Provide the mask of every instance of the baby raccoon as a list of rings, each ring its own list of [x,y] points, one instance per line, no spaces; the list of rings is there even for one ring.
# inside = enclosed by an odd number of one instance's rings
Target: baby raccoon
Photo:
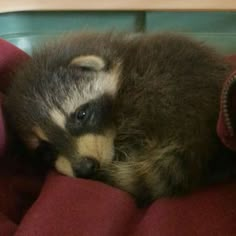
[[[32,59],[26,62],[16,73],[5,104],[5,109],[9,122],[29,149],[36,152],[46,147],[52,156],[53,164],[57,171],[65,175],[99,180],[128,192],[141,204],[149,203],[158,198],[185,193],[208,181],[211,171],[223,155],[223,148],[216,135],[216,126],[219,108],[219,101],[222,84],[230,69],[223,58],[207,47],[183,36],[167,33],[138,35],[109,33],[88,33],[84,32],[62,37],[33,52]],[[230,165],[223,165],[226,170],[230,169]]]

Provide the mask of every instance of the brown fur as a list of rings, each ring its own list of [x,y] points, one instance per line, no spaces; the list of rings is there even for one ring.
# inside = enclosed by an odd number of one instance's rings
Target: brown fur
[[[83,33],[68,36],[54,42],[34,53],[31,61],[18,70],[6,104],[6,109],[10,122],[22,136],[26,136],[32,132],[32,127],[39,127],[59,154],[69,159],[72,167],[82,158],[73,141],[76,135],[52,122],[50,111],[57,111],[56,115],[64,115],[60,119],[58,124],[63,124],[70,116],[61,104],[66,104],[67,109],[73,103],[78,105],[84,101],[89,102],[92,96],[96,101],[101,95],[104,87],[104,93],[112,104],[105,116],[109,115],[101,125],[101,131],[90,130],[84,134],[104,133],[103,131],[114,130],[115,134],[114,145],[114,157],[111,151],[108,162],[100,163],[100,167],[91,178],[103,181],[130,193],[142,204],[164,196],[170,196],[186,192],[207,181],[207,177],[211,171],[211,164],[219,160],[223,149],[216,135],[216,124],[218,115],[220,94],[223,81],[229,72],[229,67],[222,57],[204,45],[182,36],[171,34],[155,34],[134,36],[126,34],[101,33],[89,34]],[[105,82],[113,77],[112,95],[105,92]],[[86,86],[95,84],[100,77],[101,88],[94,89]],[[93,58],[91,62],[87,61],[81,66],[76,64],[81,62],[80,56],[88,59]],[[68,98],[68,94],[75,94],[72,97]],[[95,64],[95,68],[83,68],[92,66]],[[100,59],[96,62],[94,56]],[[230,170],[230,164],[225,170]],[[77,135],[81,138],[85,134]],[[75,58],[77,63],[72,63]]]

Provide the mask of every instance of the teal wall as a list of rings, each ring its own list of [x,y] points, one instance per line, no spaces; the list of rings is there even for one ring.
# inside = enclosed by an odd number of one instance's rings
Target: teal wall
[[[182,13],[180,12],[164,13],[148,12],[146,19],[146,31],[159,31],[166,30],[175,31],[188,34],[197,38],[198,39],[216,47],[224,53],[228,54],[231,53],[236,53],[236,13],[230,12],[193,12],[188,12]]]
[[[32,47],[47,37],[53,34],[59,34],[66,31],[91,29],[96,30],[107,30],[111,29],[131,31],[146,31],[150,32],[157,31],[175,31],[192,35],[202,41],[204,41],[211,45],[215,46],[225,54],[236,53],[236,13],[230,12],[75,12],[77,11],[70,12],[21,12],[0,14],[0,36],[16,45],[30,54]]]

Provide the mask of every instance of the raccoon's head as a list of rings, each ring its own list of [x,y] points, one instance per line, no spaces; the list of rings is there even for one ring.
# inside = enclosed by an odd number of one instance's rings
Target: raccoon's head
[[[106,62],[102,57],[94,55],[80,55],[70,60],[67,65],[54,66],[49,66],[47,62],[34,60],[19,72],[15,82],[13,84],[6,102],[6,109],[10,117],[13,124],[17,129],[26,145],[33,150],[38,150],[46,145],[56,155],[54,165],[57,170],[65,175],[88,178],[92,177],[98,168],[112,161],[114,154],[114,149],[115,127],[113,121],[113,103],[118,89],[119,83],[120,64],[116,63],[108,67]]]

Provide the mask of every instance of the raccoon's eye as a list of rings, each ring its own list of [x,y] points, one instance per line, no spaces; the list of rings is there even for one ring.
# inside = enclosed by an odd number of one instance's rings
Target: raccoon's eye
[[[81,123],[85,122],[87,119],[89,115],[89,111],[88,106],[85,106],[80,108],[75,112],[74,116],[76,121],[76,122]]]
[[[76,119],[81,122],[82,121],[85,119],[86,115],[87,114],[85,110],[81,110],[81,111],[76,112]]]

